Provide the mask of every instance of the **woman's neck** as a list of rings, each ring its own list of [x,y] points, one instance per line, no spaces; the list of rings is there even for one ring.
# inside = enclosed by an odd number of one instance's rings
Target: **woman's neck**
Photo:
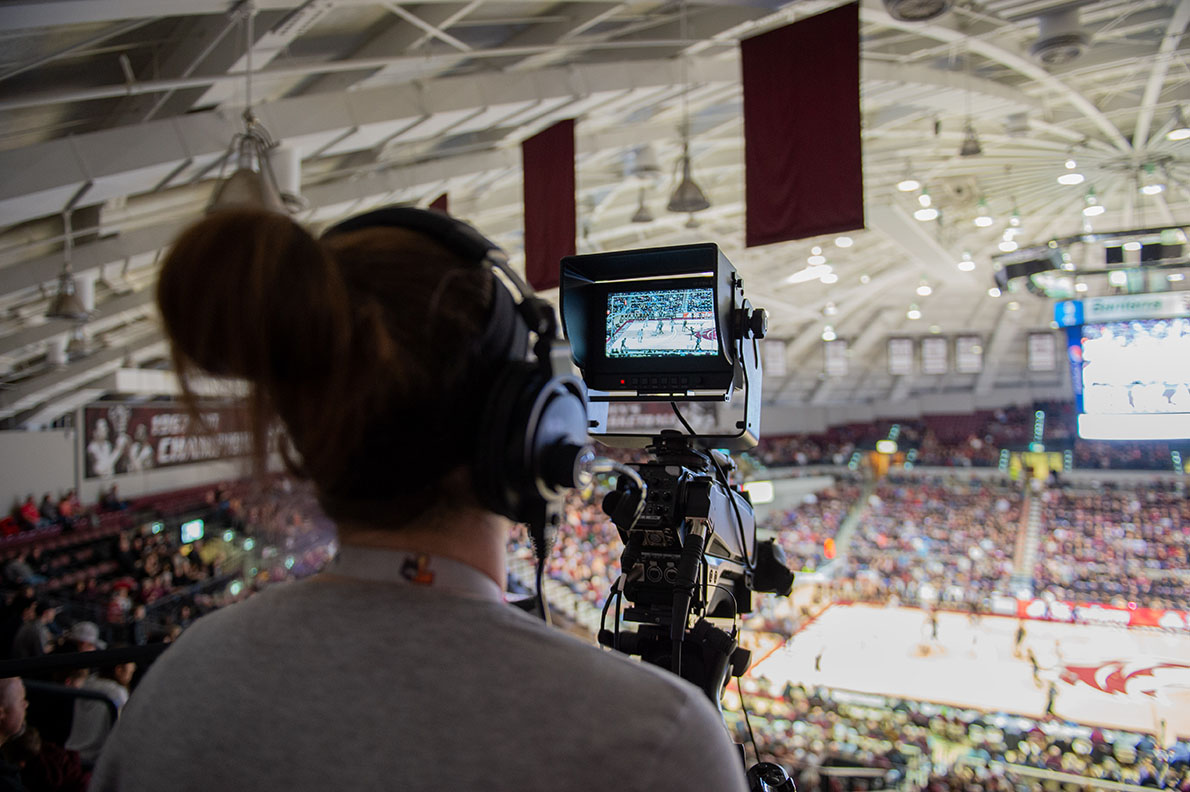
[[[506,584],[506,552],[510,521],[485,510],[477,509],[461,509],[448,512],[435,511],[411,524],[389,529],[379,525],[339,524],[339,539],[343,545],[429,554],[453,560],[475,568],[493,580],[503,589]]]

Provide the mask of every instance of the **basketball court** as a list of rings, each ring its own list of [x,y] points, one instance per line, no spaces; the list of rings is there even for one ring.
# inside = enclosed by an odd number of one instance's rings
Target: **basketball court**
[[[683,319],[637,320],[626,322],[608,343],[609,354],[623,353],[628,354],[638,351],[672,351],[714,353],[718,350],[713,319]]]
[[[939,612],[936,640],[923,610],[859,605],[835,605],[751,670],[781,684],[787,681],[1036,717],[1044,715],[1051,680],[1056,684],[1055,715],[1070,721],[1158,734],[1162,718],[1166,721],[1168,733],[1190,738],[1190,635],[1144,629],[1028,621],[1019,656],[1014,656],[1017,619],[987,615],[974,625],[964,614]],[[1039,663],[1038,682],[1028,657],[1030,648]]]

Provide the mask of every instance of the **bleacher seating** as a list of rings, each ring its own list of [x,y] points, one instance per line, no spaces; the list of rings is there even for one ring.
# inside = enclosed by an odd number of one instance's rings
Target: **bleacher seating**
[[[1181,493],[1149,487],[1144,489],[1080,491],[1052,490],[1046,494],[1043,510],[1042,550],[1034,572],[1035,587],[1061,600],[1130,602],[1156,608],[1190,609],[1190,503]]]

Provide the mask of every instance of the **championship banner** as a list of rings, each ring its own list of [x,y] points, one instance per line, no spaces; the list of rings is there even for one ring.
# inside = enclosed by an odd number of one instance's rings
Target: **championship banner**
[[[243,411],[230,405],[200,409],[200,422],[196,424],[188,410],[177,403],[159,403],[151,405],[132,405],[116,402],[95,403],[84,408],[84,478],[89,479],[105,478],[163,468],[230,459],[247,455],[251,448],[251,437]]]

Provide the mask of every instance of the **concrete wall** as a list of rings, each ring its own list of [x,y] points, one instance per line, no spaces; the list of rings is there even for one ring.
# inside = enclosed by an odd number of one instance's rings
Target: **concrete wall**
[[[73,430],[50,430],[46,431],[0,431],[0,510],[6,517],[13,506],[30,494],[34,495],[38,503],[45,492],[49,492],[55,497],[75,486],[75,434]]]

